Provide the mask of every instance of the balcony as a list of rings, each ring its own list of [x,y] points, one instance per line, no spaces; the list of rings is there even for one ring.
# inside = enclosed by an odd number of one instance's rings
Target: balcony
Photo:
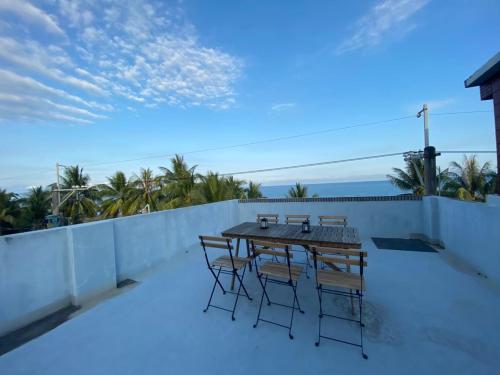
[[[83,309],[62,325],[0,357],[0,374],[156,374],[160,372],[179,373],[299,373],[470,374],[491,374],[499,369],[500,294],[499,207],[432,197],[421,200],[408,198],[352,200],[305,199],[246,202],[230,201],[49,230],[1,237],[0,331],[5,334],[68,305],[80,305]],[[365,349],[370,359],[363,360],[357,348],[333,342],[324,342],[316,348],[318,304],[313,279],[300,278],[298,292],[305,315],[298,314],[294,322],[294,340],[289,340],[286,330],[264,323],[253,329],[258,307],[257,297],[252,303],[242,297],[236,312],[236,321],[231,321],[230,314],[216,309],[203,313],[213,280],[207,269],[197,238],[198,234],[218,234],[223,230],[244,221],[253,221],[257,212],[296,213],[348,215],[351,225],[359,228],[368,257],[366,273],[365,322]],[[370,239],[374,237],[420,237],[441,245],[437,253],[378,249]],[[325,334],[334,333],[347,339],[356,338],[360,331],[346,322],[327,320]],[[340,314],[350,315],[350,303],[347,299],[330,297],[326,307]],[[246,273],[245,279],[250,295],[260,297],[261,289],[254,273]],[[273,320],[287,319],[289,311],[273,305],[263,313]],[[137,283],[116,295],[116,283],[133,278]],[[216,303],[229,306],[234,298],[218,293]],[[276,287],[273,294],[288,299],[289,291]]]

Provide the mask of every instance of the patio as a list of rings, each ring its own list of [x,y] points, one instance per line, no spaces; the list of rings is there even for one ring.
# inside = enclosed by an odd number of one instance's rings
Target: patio
[[[201,247],[189,246],[189,251],[176,253],[161,267],[139,279],[138,285],[125,293],[105,301],[44,335],[0,357],[0,374],[134,374],[181,373],[185,374],[268,373],[309,374],[337,373],[376,374],[445,374],[492,374],[500,368],[498,333],[500,329],[500,291],[488,280],[478,275],[447,250],[437,253],[378,250],[370,239],[363,239],[363,247],[368,253],[366,275],[367,289],[365,299],[365,349],[370,358],[363,361],[358,348],[324,340],[319,347],[315,347],[318,319],[318,305],[313,278],[307,280],[303,274],[297,290],[305,315],[297,314],[293,328],[295,339],[289,340],[286,330],[264,323],[253,329],[261,290],[254,272],[245,274],[246,285],[254,301],[241,299],[236,312],[236,321],[231,321],[230,314],[216,309],[203,313],[213,280],[207,269]],[[358,330],[349,323],[328,319],[324,325],[337,334],[358,335]],[[329,308],[349,314],[348,300],[329,298]],[[263,313],[278,320],[281,313],[288,318],[289,311],[273,306]],[[222,296],[218,293],[216,303],[230,305],[234,296]],[[274,295],[281,294],[288,299],[288,291],[276,287]],[[228,285],[230,276],[223,280]]]

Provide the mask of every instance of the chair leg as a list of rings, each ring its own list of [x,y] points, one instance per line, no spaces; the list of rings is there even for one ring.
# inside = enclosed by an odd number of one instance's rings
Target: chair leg
[[[321,336],[321,324],[323,316],[322,303],[322,290],[321,286],[317,286],[317,291],[319,300],[320,310],[320,314],[318,315],[319,319],[318,330],[318,339],[315,344],[317,346],[321,345],[320,344]]]
[[[352,289],[350,289],[350,293],[351,309],[351,315],[355,316],[354,305],[353,296]]]
[[[269,297],[265,288],[265,286],[262,282],[261,277],[263,276],[258,276],[258,279],[265,295],[267,300],[267,305],[271,305],[271,302]],[[266,284],[267,282],[267,275],[266,277]],[[258,275],[258,272],[257,273]]]
[[[251,258],[249,257],[251,256],[249,240],[246,240],[247,257]],[[249,272],[252,272],[252,264],[250,261],[249,266]]]
[[[299,282],[296,282],[295,285],[293,283],[291,284],[293,289],[294,295],[294,303],[296,300],[298,308],[301,313],[305,313],[304,312],[301,308],[299,302],[296,292],[297,284]]]
[[[225,294],[225,290],[224,289],[220,283],[218,279],[219,276],[221,271],[221,266],[218,271],[217,275],[215,275],[215,274],[211,268],[210,269],[215,279],[214,283],[210,296],[209,300],[206,307],[203,311],[204,312],[206,312],[208,309],[210,305],[211,301],[213,297],[214,292],[217,285],[218,283],[222,289],[224,294]]]
[[[238,290],[236,294],[236,299],[233,307],[232,314],[232,320],[234,321],[235,319],[234,314],[237,304],[240,294],[242,287],[244,291],[247,298],[251,301],[252,301],[252,299],[249,295],[243,283],[243,279],[245,274],[246,268],[246,264],[243,269],[243,271],[241,277],[240,276],[236,270],[233,270],[234,275],[236,276],[239,282],[239,285]]]
[[[293,340],[294,337],[291,332],[292,330],[293,320],[295,308],[296,297],[295,292],[295,288],[294,290],[294,294],[292,307],[291,312],[291,316],[289,328],[289,338]],[[293,285],[292,283],[292,287],[293,289]],[[300,305],[299,308],[300,310]]]
[[[307,249],[305,250],[306,256],[306,278],[308,279],[310,278],[309,273],[308,271],[311,266],[312,268],[309,258],[309,254]]]
[[[226,294],[226,292],[224,288],[220,282],[219,279],[219,277],[222,267],[219,267],[219,270],[217,276],[215,273],[212,269],[213,268],[209,268],[215,279],[217,284],[219,285],[224,295]]]
[[[361,346],[362,356],[364,359],[368,359],[368,357],[366,353],[364,352],[363,335],[363,331],[364,325],[362,322],[362,294],[360,294],[359,297],[359,303],[360,321],[360,334]]]
[[[267,294],[265,290],[265,286],[267,285],[267,276],[264,284],[263,285],[261,280],[261,283],[263,290],[261,297],[258,314],[257,317],[255,324],[252,326],[255,328],[257,327],[260,317],[262,306],[264,295],[265,293],[267,298]],[[259,279],[260,281],[260,276]],[[269,303],[270,305],[270,302]]]

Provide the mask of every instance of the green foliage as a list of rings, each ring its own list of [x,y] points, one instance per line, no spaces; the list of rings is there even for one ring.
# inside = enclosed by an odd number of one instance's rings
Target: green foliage
[[[71,224],[81,223],[85,219],[92,218],[96,215],[97,209],[97,199],[98,197],[97,190],[93,188],[89,188],[84,190],[77,190],[70,192],[64,192],[61,196],[61,200],[67,198],[61,206],[61,211],[64,216],[68,218]],[[77,187],[87,187],[90,181],[89,175],[83,173],[83,169],[77,165],[65,168],[63,174],[61,187],[64,189],[69,189]]]
[[[469,200],[484,201],[487,194],[491,194],[495,191],[496,175],[490,168],[490,163],[487,162],[480,166],[475,155],[468,157],[464,155],[463,160],[461,164],[454,161],[450,163],[450,168],[443,171],[439,168],[437,172],[437,186],[438,194],[463,200]],[[397,168],[393,168],[395,175],[388,175],[387,177],[394,185],[402,190],[411,191],[417,195],[424,195],[424,165],[421,159],[408,161],[404,170]]]
[[[246,198],[251,199],[261,198],[264,196],[263,195],[260,189],[261,188],[261,184],[255,183],[251,181],[250,181],[246,189],[245,190]]]
[[[8,193],[5,189],[0,189],[0,235],[4,234],[9,233],[14,229],[19,212],[18,196],[13,193]]]
[[[452,162],[450,166],[449,178],[445,185],[446,196],[447,195],[463,200],[484,201],[487,194],[494,193],[496,185],[496,173],[492,171],[489,162],[484,163],[482,166],[478,163],[476,155],[468,157],[464,155],[462,163]]]
[[[108,184],[103,184],[98,187],[101,200],[101,215],[105,218],[112,218],[128,214],[129,198],[131,190],[131,185],[123,172],[119,171],[112,176],[107,178],[108,180]]]
[[[201,175],[196,173],[196,166],[189,167],[181,155],[176,155],[170,161],[170,167],[160,167],[161,174],[157,175],[150,169],[142,169],[130,178],[120,171],[107,178],[107,183],[94,187],[89,187],[90,177],[78,165],[65,168],[61,186],[64,190],[84,187],[77,191],[61,192],[61,198],[65,200],[60,209],[61,214],[68,219],[68,223],[77,223],[88,220],[103,218],[111,218],[142,213],[147,206],[152,211],[162,210],[233,199],[251,198],[262,198],[261,184],[249,181],[247,186],[245,181],[211,172]],[[486,195],[495,191],[496,175],[491,169],[489,162],[479,166],[476,156],[464,157],[462,163],[452,162],[449,169],[443,171],[439,169],[437,178],[438,194],[464,200],[484,201]],[[24,230],[43,228],[45,216],[51,212],[51,192],[40,186],[32,188],[23,198],[0,188],[0,234],[13,233]],[[404,169],[393,168],[394,174],[386,176],[392,183],[401,189],[420,195],[424,194],[423,163],[421,159],[407,162]],[[308,197],[308,188],[297,182],[288,192],[287,197],[296,198]]]
[[[403,170],[399,168],[393,168],[394,175],[387,175],[387,177],[391,183],[400,189],[404,191],[411,191],[417,195],[424,195],[424,167],[422,159],[417,159],[415,160],[407,161],[406,164],[405,169]]]
[[[308,190],[307,186],[305,186],[297,182],[295,186],[289,189],[288,193],[288,197],[293,198],[307,198],[308,194]]]
[[[44,190],[42,186],[32,187],[26,196],[20,199],[19,201],[22,212],[21,217],[21,222],[23,223],[23,227],[30,227],[33,229],[39,229],[44,227],[44,221],[46,216],[50,213],[51,205],[51,192],[47,190]]]

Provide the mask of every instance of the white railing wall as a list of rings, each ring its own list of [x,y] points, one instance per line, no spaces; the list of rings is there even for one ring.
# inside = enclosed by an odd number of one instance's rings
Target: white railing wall
[[[424,232],[429,239],[438,243],[448,250],[461,258],[474,267],[480,272],[494,281],[496,285],[500,285],[500,206],[477,202],[469,202],[441,197],[425,197],[423,201],[424,215],[428,218],[426,227]]]
[[[305,201],[273,200],[266,202],[239,202],[235,200],[77,225],[0,237],[0,336],[71,304],[78,305],[116,287],[117,282],[134,277],[182,252],[199,246],[198,234],[218,235],[223,230],[244,221],[254,221],[257,213],[278,213],[284,220],[284,214],[311,214],[313,224],[317,223],[317,215],[347,215],[350,226],[358,227],[363,240],[373,236],[388,237],[402,237],[423,236],[442,244],[500,285],[500,207],[481,203],[473,203],[435,197],[427,197],[422,200],[381,200],[347,201],[309,200]]]
[[[256,221],[256,213],[272,213],[280,215],[280,222],[284,223],[286,214],[309,214],[313,225],[317,224],[319,215],[343,215],[348,217],[348,225],[357,227],[362,238],[366,239],[374,236],[383,237],[409,237],[423,232],[422,200],[378,201],[316,201],[310,200],[293,202],[284,199],[261,203],[257,202],[243,203],[239,204],[240,221]]]
[[[34,321],[70,304],[79,305],[116,287],[117,282],[133,277],[167,260],[176,254],[199,245],[198,234],[215,235],[238,223],[238,200],[229,201],[102,221],[0,237],[0,336]]]

